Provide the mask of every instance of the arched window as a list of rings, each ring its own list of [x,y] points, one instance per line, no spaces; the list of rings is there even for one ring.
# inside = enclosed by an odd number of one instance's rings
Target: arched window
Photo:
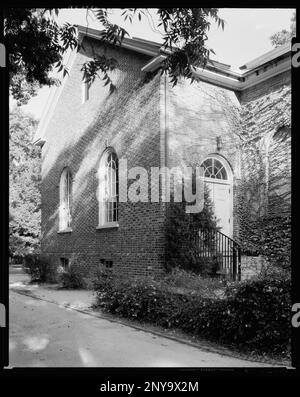
[[[59,230],[62,231],[67,230],[71,228],[71,217],[72,195],[72,180],[71,173],[68,167],[63,169],[60,180],[60,196],[59,219]]]
[[[99,173],[99,227],[108,226],[117,226],[118,218],[119,183],[118,168],[118,158],[116,154],[113,149],[109,149],[104,152],[100,162]]]
[[[221,162],[218,159],[214,158],[208,158],[201,164],[204,168],[204,177],[209,178],[213,178],[226,180],[228,179],[227,172],[225,168]]]

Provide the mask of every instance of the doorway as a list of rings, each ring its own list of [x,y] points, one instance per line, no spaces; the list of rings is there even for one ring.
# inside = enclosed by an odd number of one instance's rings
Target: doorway
[[[215,215],[218,221],[217,225],[219,226],[222,233],[231,238],[233,234],[233,202],[232,181],[233,177],[231,169],[227,161],[222,157],[218,155],[210,155],[205,159],[201,165],[204,169],[203,173],[205,186],[207,186],[214,208]]]

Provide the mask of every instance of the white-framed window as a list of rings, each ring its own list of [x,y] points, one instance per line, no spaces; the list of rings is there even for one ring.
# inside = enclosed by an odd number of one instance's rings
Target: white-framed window
[[[89,94],[91,83],[86,81],[83,81],[82,84],[82,104],[89,100]]]
[[[59,231],[71,231],[71,217],[72,195],[72,178],[71,173],[68,167],[65,167],[61,173],[60,184],[60,193],[59,191],[60,196],[59,217]]]
[[[213,157],[210,157],[203,162],[202,165],[204,168],[204,177],[209,178],[219,179],[226,180],[228,179],[227,172],[223,164],[217,159]]]
[[[103,154],[100,161],[99,170],[99,190],[98,194],[99,198],[99,221],[98,228],[107,227],[113,227],[118,226],[118,214],[119,192],[119,183],[118,160],[117,154],[115,152],[112,148],[108,148]]]

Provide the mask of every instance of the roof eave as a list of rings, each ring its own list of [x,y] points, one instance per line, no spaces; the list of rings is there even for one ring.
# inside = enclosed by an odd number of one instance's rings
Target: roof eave
[[[247,69],[246,70],[248,71],[263,65],[291,51],[291,43],[287,43],[279,47],[275,48],[260,56],[248,62],[247,62],[238,69],[243,70]]]
[[[119,46],[141,53],[148,55],[153,57],[158,55],[161,46],[160,44],[145,40],[136,38],[132,38],[124,37],[121,44]],[[79,35],[88,37],[93,38],[97,40],[101,40],[101,35],[102,31],[90,28],[88,28],[78,25],[77,27]]]

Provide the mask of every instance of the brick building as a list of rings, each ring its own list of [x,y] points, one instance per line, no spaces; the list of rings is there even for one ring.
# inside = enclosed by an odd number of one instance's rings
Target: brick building
[[[118,67],[110,75],[117,88],[112,94],[99,78],[90,86],[83,83],[81,68],[83,63],[103,51],[96,30],[78,27],[84,45],[78,53],[70,55],[68,62],[70,69],[61,86],[53,90],[35,137],[35,143],[42,146],[42,250],[64,265],[79,266],[85,272],[93,271],[101,262],[132,275],[163,271],[165,260],[167,203],[150,201],[151,193],[150,180],[147,187],[149,202],[119,202],[118,181],[120,159],[126,159],[128,168],[143,167],[151,175],[151,167],[204,166],[204,179],[211,192],[222,233],[241,244],[245,252],[252,243],[247,236],[248,221],[270,215],[288,218],[290,209],[290,115],[291,111],[290,62],[291,48],[287,45],[277,48],[233,71],[230,66],[215,61],[194,73],[198,80],[193,85],[183,79],[173,88],[169,83],[168,77],[156,72],[165,55],[160,51],[160,45],[146,40],[125,38],[121,47],[108,46],[106,54],[118,60]],[[103,202],[99,203],[104,191],[107,195]]]

